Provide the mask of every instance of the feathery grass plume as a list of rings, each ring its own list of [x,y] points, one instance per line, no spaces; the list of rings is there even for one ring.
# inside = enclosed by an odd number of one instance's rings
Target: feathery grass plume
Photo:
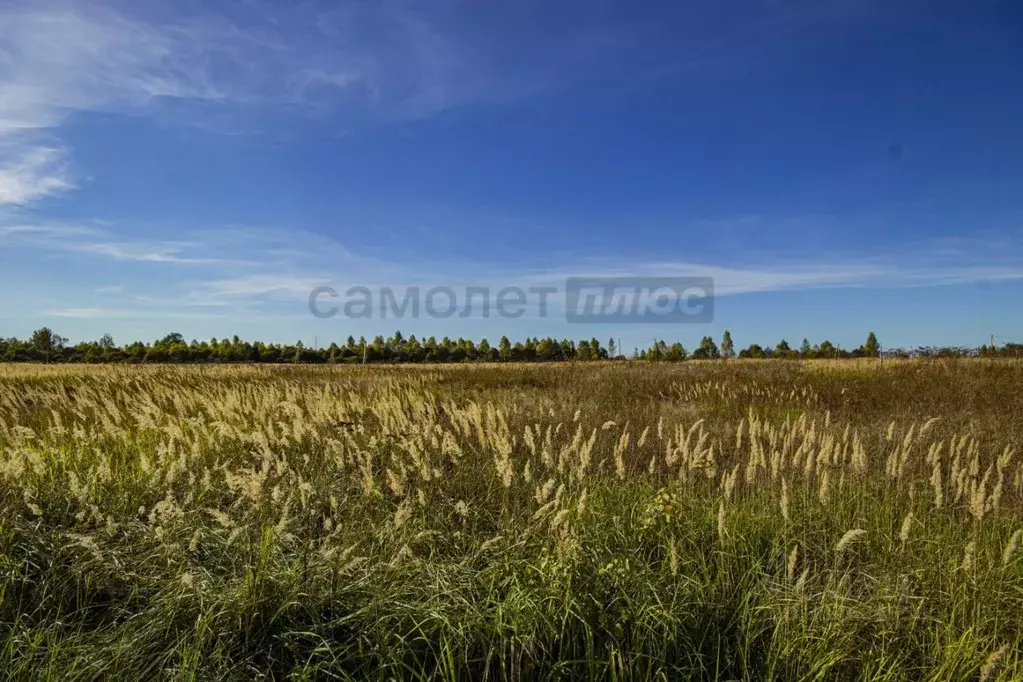
[[[969,505],[970,512],[978,522],[982,521],[987,511],[987,485],[994,469],[993,463],[988,468],[982,480],[974,486],[970,496]]]
[[[780,501],[780,507],[783,519],[787,524],[790,520],[789,509],[789,498],[788,485],[785,477],[781,478],[782,485]]]
[[[725,539],[727,534],[726,523],[726,510],[724,501],[720,502],[717,517],[717,531],[719,539],[722,543]]]
[[[808,578],[809,574],[809,567],[806,567],[801,573],[797,581],[796,580],[795,588],[797,592],[802,592],[804,588]]]
[[[731,501],[731,500],[738,477],[739,464],[736,464],[731,473],[727,475],[724,484],[724,497],[725,501]]]
[[[412,516],[412,505],[405,501],[398,505],[393,517],[392,526],[395,529],[400,529]]]
[[[630,441],[630,435],[627,428],[624,429],[614,450],[614,458],[617,476],[620,480],[624,480],[626,476],[626,469],[624,455],[628,448]]]
[[[852,463],[855,471],[862,474],[867,471],[869,465],[869,461],[866,450],[858,434],[854,434],[852,448],[853,448]]]
[[[960,568],[966,571],[972,570],[975,565],[976,545],[976,540],[971,540],[964,548],[963,558],[961,563]]]
[[[1023,535],[1023,529],[1017,529],[1012,535],[1002,555],[1002,565],[1007,566],[1011,564],[1019,547],[1021,539]]]
[[[795,577],[795,572],[797,567],[798,557],[798,545],[795,545],[788,556],[786,571],[786,578],[790,583]]]
[[[867,531],[863,529],[851,529],[845,533],[836,545],[835,551],[839,553],[866,535]]]
[[[940,421],[940,417],[932,417],[926,421],[918,432],[918,436],[922,437],[928,432],[934,424]]]
[[[904,518],[899,535],[899,539],[902,544],[905,544],[909,539],[911,533],[914,516],[913,512],[911,510]]]
[[[935,509],[941,509],[944,503],[944,488],[942,478],[941,460],[936,458],[933,465],[930,482],[934,492],[934,503]]]
[[[999,673],[1005,658],[1009,650],[1009,643],[1004,645],[989,655],[981,669],[980,674],[979,682],[989,682]]]
[[[996,484],[989,497],[986,503],[986,509],[990,512],[997,512],[1000,506],[1005,479],[1005,471],[1012,459],[1015,453],[1008,445],[997,460],[996,466],[997,476]]]
[[[499,534],[489,539],[479,546],[478,551],[479,553],[485,552],[491,549],[501,543],[503,539],[502,535]]]

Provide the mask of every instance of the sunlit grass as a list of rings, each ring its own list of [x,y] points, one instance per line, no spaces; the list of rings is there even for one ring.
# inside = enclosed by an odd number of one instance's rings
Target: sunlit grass
[[[945,362],[863,360],[850,362],[707,362],[667,365],[626,363],[397,367],[112,367],[0,366],[0,670],[13,679],[123,678],[222,679],[283,678],[925,680],[1019,679],[1023,573],[1022,363],[984,360]]]

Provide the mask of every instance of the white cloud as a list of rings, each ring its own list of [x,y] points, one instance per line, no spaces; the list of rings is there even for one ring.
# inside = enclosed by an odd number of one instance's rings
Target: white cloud
[[[172,33],[162,33],[108,11],[87,6],[48,9],[14,5],[0,11],[0,204],[18,205],[72,189],[76,185],[68,170],[65,148],[39,140],[48,131],[60,125],[71,112],[87,110],[118,110],[142,105],[155,97],[164,96],[214,99],[219,95],[190,61],[198,55],[188,48],[188,42]]]
[[[94,318],[115,317],[123,315],[123,311],[101,308],[92,308],[84,307],[82,308],[69,308],[45,311],[44,315],[67,318],[76,318],[85,319]]]
[[[0,204],[21,205],[74,188],[74,184],[70,178],[63,150],[42,146],[20,146],[16,144],[0,148]]]
[[[305,116],[328,111],[348,114],[414,116],[429,114],[465,100],[482,80],[469,75],[480,61],[468,58],[414,6],[395,3],[355,5],[323,14],[307,7],[281,13],[249,2],[243,23],[209,11],[201,16],[180,15],[168,23],[120,12],[94,1],[15,3],[0,8],[0,204],[20,205],[76,187],[67,163],[68,150],[53,139],[42,141],[76,112],[93,111],[161,114],[161,102],[217,102],[221,116],[233,105],[271,105]],[[238,126],[204,119],[193,110],[195,124],[214,129],[231,129]],[[174,116],[189,116],[187,110],[175,106]]]
[[[103,235],[101,231],[90,227],[75,225],[49,224],[12,224],[10,225],[0,225],[0,238],[22,238],[45,237],[60,238]]]
[[[189,256],[183,255],[186,247],[174,244],[156,244],[141,242],[93,242],[71,244],[61,247],[71,250],[99,255],[118,260],[157,263],[192,264],[204,264],[225,263],[224,259],[217,258]]]
[[[279,299],[298,299],[307,298],[312,290],[324,283],[325,279],[296,274],[269,275],[263,274],[211,280],[196,283],[188,295],[189,301],[209,305],[214,305],[229,301],[267,297]]]

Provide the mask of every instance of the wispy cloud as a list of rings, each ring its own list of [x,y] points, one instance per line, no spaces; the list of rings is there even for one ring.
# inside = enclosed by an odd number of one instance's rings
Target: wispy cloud
[[[0,189],[0,204],[23,205],[35,200],[60,193],[74,188],[74,184],[70,177],[63,150],[51,147],[23,145],[15,143],[0,146]]]
[[[98,236],[104,234],[101,230],[87,226],[54,224],[16,224],[0,225],[0,238],[58,238],[92,236]]]
[[[74,111],[119,110],[141,106],[156,97],[216,98],[220,95],[193,63],[202,51],[188,48],[190,41],[180,33],[157,30],[107,10],[89,5],[51,6],[22,5],[15,3],[0,11],[0,204],[20,205],[74,188],[75,183],[68,166],[66,149],[45,137]]]
[[[68,151],[50,134],[76,111],[140,111],[163,99],[241,102],[261,98],[267,92],[245,75],[260,72],[243,68],[254,49],[274,49],[225,22],[213,20],[201,24],[153,25],[92,3],[49,5],[16,4],[0,9],[0,205],[21,205],[73,189],[76,184],[68,162]],[[230,74],[230,78],[217,77],[218,72]]]
[[[169,115],[207,128],[231,130],[250,128],[241,112],[252,107],[273,107],[284,113],[306,117],[329,113],[342,116],[340,122],[367,117],[420,117],[481,96],[493,85],[483,71],[483,55],[450,25],[432,21],[424,6],[404,2],[362,3],[327,9],[313,5],[290,6],[285,10],[255,0],[231,7],[231,15],[217,10],[165,12],[158,18],[141,5],[104,6],[103,2],[12,2],[0,8],[0,205],[21,205],[76,188],[68,150],[53,133],[75,112],[146,113],[163,118]],[[237,120],[229,124],[219,118],[234,113]],[[217,105],[215,117],[210,115],[209,103]]]
[[[82,319],[95,318],[117,317],[125,315],[125,311],[103,308],[96,308],[84,307],[82,308],[68,308],[44,311],[46,315],[64,318],[78,318]]]
[[[206,265],[218,263],[231,262],[225,259],[210,257],[188,256],[184,255],[187,246],[172,244],[162,244],[119,242],[96,242],[92,243],[79,243],[66,246],[67,249],[104,256],[115,260],[157,263],[192,264],[202,264]]]
[[[204,241],[154,241],[141,238],[132,239],[125,235],[120,235],[110,226],[101,228],[83,225],[45,224],[16,224],[0,226],[0,240],[19,246],[46,251],[85,254],[119,261],[161,264],[192,265],[240,265],[246,262],[229,256],[220,244],[215,247]]]
[[[255,299],[271,298],[281,300],[307,299],[311,291],[325,281],[321,278],[292,274],[253,274],[239,277],[216,279],[196,282],[187,294],[187,301],[195,304],[212,305]]]

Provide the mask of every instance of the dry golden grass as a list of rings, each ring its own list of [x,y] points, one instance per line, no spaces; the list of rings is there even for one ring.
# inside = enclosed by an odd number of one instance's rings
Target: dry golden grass
[[[132,367],[0,366],[0,667],[14,677],[160,676],[182,678],[321,677],[564,678],[953,679],[1009,679],[1018,674],[1023,562],[1018,554],[1023,496],[1022,364],[987,360],[944,362],[862,360],[854,362],[710,362],[658,365],[628,363],[397,367]]]

